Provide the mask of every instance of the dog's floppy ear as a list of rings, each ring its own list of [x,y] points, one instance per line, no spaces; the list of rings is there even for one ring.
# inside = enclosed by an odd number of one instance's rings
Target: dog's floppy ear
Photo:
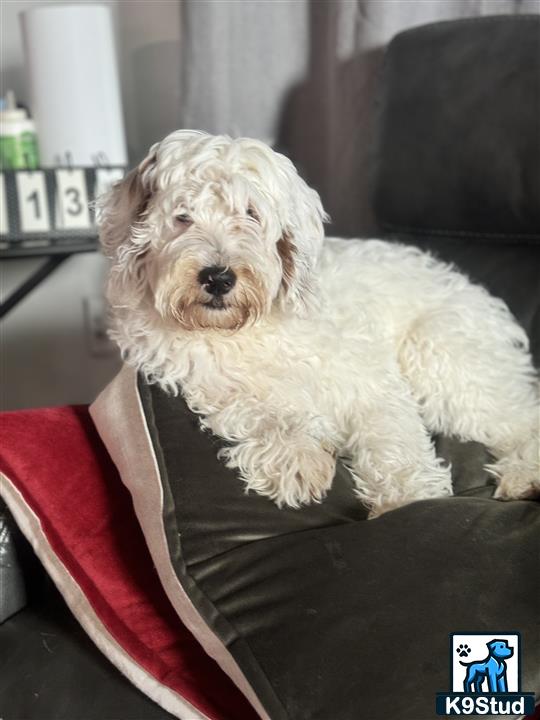
[[[328,218],[324,210],[318,193],[309,187],[298,174],[291,162],[288,174],[290,186],[289,205],[286,218],[283,223],[282,234],[277,244],[277,249],[282,265],[282,286],[280,296],[282,305],[298,315],[304,315],[307,309],[316,307],[318,294],[316,269],[324,238],[323,224]]]
[[[134,306],[140,301],[145,290],[144,258],[148,249],[147,235],[142,231],[144,221],[153,192],[153,172],[156,160],[155,151],[153,147],[148,156],[122,180],[114,184],[111,189],[97,201],[97,215],[100,239],[104,255],[113,261],[109,278],[108,295],[112,305]]]
[[[155,163],[155,153],[151,152],[139,165],[128,173],[125,178],[114,184],[110,190],[97,200],[97,213],[100,232],[100,240],[104,254],[109,258],[114,259],[118,250],[123,243],[129,240],[134,227],[143,220],[146,211],[153,192],[152,188],[151,171]]]

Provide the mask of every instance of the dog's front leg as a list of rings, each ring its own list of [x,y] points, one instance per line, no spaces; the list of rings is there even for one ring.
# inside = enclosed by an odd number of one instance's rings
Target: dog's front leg
[[[496,679],[496,690],[493,691],[495,692],[508,692],[507,684],[506,679],[506,670],[505,672],[504,670],[502,675]]]
[[[332,446],[323,439],[325,432],[318,421],[302,418],[289,411],[280,411],[260,402],[243,398],[238,404],[230,403],[226,409],[207,418],[205,424],[215,433],[228,440],[230,444],[218,453],[228,467],[238,470],[247,490],[253,490],[272,499],[280,506],[286,505],[297,508],[302,505],[321,501],[330,487],[335,473],[335,453]]]
[[[370,509],[370,517],[375,517],[387,511],[417,500],[447,496],[452,493],[450,468],[444,465],[442,460],[437,458],[431,438],[420,417],[416,403],[399,381],[398,386],[383,395],[368,408],[358,407],[357,424],[352,433],[346,453],[350,458],[350,466],[355,482],[358,496]]]

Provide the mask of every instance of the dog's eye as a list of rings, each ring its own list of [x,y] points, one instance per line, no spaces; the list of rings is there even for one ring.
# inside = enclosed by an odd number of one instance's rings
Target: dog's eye
[[[253,207],[249,206],[246,211],[246,215],[251,218],[258,222],[259,222],[259,217],[257,213]]]
[[[183,213],[175,216],[175,221],[184,226],[191,225],[193,221],[189,215],[185,213]]]

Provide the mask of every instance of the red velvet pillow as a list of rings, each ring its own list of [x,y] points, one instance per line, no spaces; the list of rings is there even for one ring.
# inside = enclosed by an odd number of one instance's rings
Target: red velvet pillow
[[[2,416],[2,446],[0,450],[1,492],[13,516],[65,598],[73,613],[99,648],[135,685],[170,713],[185,720],[207,719],[214,720],[249,720],[257,716],[245,698],[183,625],[164,594],[133,511],[132,502],[101,442],[85,407],[60,408],[6,413]]]

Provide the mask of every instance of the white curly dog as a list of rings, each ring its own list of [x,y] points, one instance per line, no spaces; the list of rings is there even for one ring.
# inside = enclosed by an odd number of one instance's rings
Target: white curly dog
[[[324,239],[325,214],[318,194],[304,183],[289,160],[259,141],[181,130],[153,146],[145,160],[103,199],[100,215],[102,244],[112,263],[107,293],[115,316],[113,334],[127,362],[169,391],[180,391],[206,428],[227,441],[219,456],[239,472],[247,487],[291,507],[323,499],[333,480],[336,457],[342,458],[352,473],[357,494],[374,516],[412,501],[451,495],[450,469],[436,456],[431,435],[437,432],[483,443],[495,458],[488,468],[498,479],[498,498],[525,498],[540,489],[538,450],[539,420],[538,387],[528,350],[528,339],[504,303],[449,266],[412,247],[375,240]]]

